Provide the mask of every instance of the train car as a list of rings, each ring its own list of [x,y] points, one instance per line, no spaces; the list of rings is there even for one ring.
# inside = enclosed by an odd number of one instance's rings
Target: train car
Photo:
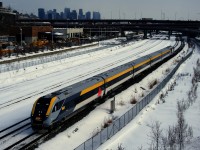
[[[87,107],[91,103],[97,100],[101,100],[102,98],[110,93],[121,85],[125,82],[139,75],[144,71],[150,68],[164,59],[171,55],[172,51],[172,47],[167,47],[160,50],[132,61],[114,68],[109,70],[90,78],[77,83],[57,91],[44,96],[39,98],[34,104],[32,110],[31,118],[31,122],[33,129],[47,129],[71,117]]]
[[[74,115],[78,112],[85,108],[85,107],[95,99],[101,98],[104,94],[105,87],[104,86],[104,80],[100,77],[93,77],[88,79],[87,79],[67,87],[52,93],[39,98],[34,104],[33,109],[32,107],[31,121],[32,127],[35,129],[46,129],[51,126],[52,126],[61,121],[73,116]]]
[[[151,66],[152,66],[158,63],[166,58],[172,54],[172,47],[170,46],[167,47],[160,50],[150,54],[149,56],[150,58]]]

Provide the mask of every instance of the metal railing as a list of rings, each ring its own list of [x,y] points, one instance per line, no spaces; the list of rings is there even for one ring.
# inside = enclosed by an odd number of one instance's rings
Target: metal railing
[[[109,45],[109,46],[100,47],[96,48],[89,49],[84,51],[72,52],[74,51],[69,52],[65,52],[54,55],[44,56],[38,56],[38,58],[30,59],[19,61],[14,62],[10,63],[2,64],[0,66],[0,73],[11,71],[22,69],[27,69],[25,68],[30,67],[43,64],[50,62],[57,61],[68,58],[72,57],[89,53],[102,50],[103,49],[110,48],[114,47]]]
[[[191,50],[186,56],[182,58],[173,70],[169,73],[167,77],[166,77],[148,94],[139,102],[135,105],[128,111],[126,113],[116,120],[114,120],[112,124],[105,128],[94,136],[83,143],[73,150],[94,150],[104,143],[118,132],[124,127],[132,120],[136,117],[139,112],[151,101],[152,101],[154,97],[158,94],[169,81],[172,77],[183,62],[192,55],[193,50]]]

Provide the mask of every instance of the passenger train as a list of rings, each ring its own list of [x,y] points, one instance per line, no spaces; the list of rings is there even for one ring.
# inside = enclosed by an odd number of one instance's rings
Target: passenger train
[[[35,102],[32,109],[31,116],[31,123],[33,129],[38,130],[48,129],[69,118],[73,116],[84,109],[87,108],[88,104],[97,100],[101,100],[112,91],[125,82],[141,74],[141,72],[150,68],[164,59],[173,55],[179,51],[185,46],[183,41],[181,45],[175,52],[174,47],[169,46],[165,48],[142,57],[107,71],[87,79],[54,92],[41,97],[37,100]]]

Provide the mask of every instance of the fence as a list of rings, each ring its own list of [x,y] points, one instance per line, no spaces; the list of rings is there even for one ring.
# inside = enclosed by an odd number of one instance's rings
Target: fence
[[[0,67],[0,73],[11,71],[15,70],[24,69],[28,67],[34,66],[50,62],[54,61],[58,61],[63,59],[72,57],[89,53],[97,51],[99,51],[106,48],[110,48],[115,47],[111,45],[107,45],[107,46],[95,48],[89,48],[89,50],[72,52],[74,51],[69,52],[65,52],[54,55],[46,56],[41,56],[37,58],[25,60],[18,61],[10,63],[5,64],[1,64]]]
[[[192,51],[187,54],[188,55],[182,58],[182,59],[170,73],[163,81],[148,94],[139,102],[134,106],[127,112],[122,116],[116,120],[109,126],[106,128],[105,128],[96,135],[89,139],[85,142],[78,146],[75,150],[93,150],[97,149],[100,145],[104,143],[113,136],[125,126],[133,119],[134,119],[137,114],[151,101],[152,101],[155,96],[159,93],[172,77],[180,66],[185,60],[191,56],[193,51]]]

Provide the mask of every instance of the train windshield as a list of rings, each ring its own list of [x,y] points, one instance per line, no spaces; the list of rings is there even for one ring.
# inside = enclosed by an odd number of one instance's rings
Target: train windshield
[[[35,110],[34,115],[37,116],[45,117],[47,111],[49,107],[51,100],[51,98],[40,98],[37,102],[35,108]]]

